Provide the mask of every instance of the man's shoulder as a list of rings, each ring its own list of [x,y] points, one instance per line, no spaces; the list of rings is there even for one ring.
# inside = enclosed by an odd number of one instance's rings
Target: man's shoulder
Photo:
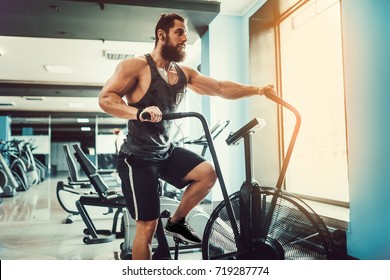
[[[188,65],[183,64],[179,63],[181,64],[177,64],[182,70],[186,76],[188,80],[192,78],[197,72],[198,71],[194,68]]]
[[[141,70],[146,67],[148,65],[146,60],[144,56],[141,56],[137,57],[133,57],[123,60],[118,64],[118,68],[123,69],[123,71],[129,71],[133,72],[135,71],[137,72]]]
[[[132,64],[141,66],[146,65],[147,65],[147,61],[145,57],[146,56],[136,56],[138,57],[134,57],[128,58],[122,61],[123,64]]]

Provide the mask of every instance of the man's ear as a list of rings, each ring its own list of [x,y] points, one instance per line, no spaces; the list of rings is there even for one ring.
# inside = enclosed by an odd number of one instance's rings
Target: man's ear
[[[159,39],[163,41],[165,40],[165,32],[161,29],[159,29],[158,32]]]

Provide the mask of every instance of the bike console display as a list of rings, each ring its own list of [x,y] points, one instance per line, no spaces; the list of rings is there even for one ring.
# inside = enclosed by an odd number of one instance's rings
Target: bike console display
[[[238,131],[230,133],[229,137],[225,140],[228,145],[233,145],[238,144],[237,142],[243,137],[251,132],[254,132],[255,129],[259,129],[264,127],[266,124],[265,120],[260,118],[255,118],[249,122],[238,130]]]

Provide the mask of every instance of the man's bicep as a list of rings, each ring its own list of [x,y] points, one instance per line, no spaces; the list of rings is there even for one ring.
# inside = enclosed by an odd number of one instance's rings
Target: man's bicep
[[[136,84],[137,80],[137,73],[134,68],[131,67],[131,65],[127,65],[119,64],[115,72],[112,77],[108,80],[103,88],[102,93],[114,93],[122,97]]]
[[[207,76],[203,75],[199,73],[197,73],[192,76],[189,80],[188,86],[197,93],[207,95],[217,95],[221,88],[220,83],[216,80]]]

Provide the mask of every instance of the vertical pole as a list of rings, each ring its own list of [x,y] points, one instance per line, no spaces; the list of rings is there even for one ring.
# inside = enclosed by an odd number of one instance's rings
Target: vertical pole
[[[0,116],[0,140],[2,140],[5,142],[9,140],[10,140],[11,133],[11,129],[10,122],[11,124],[10,117],[8,116]]]
[[[243,136],[244,141],[245,161],[245,168],[246,178],[246,182],[248,185],[251,184],[253,177],[253,164],[252,145],[252,132],[249,132],[249,133]]]

